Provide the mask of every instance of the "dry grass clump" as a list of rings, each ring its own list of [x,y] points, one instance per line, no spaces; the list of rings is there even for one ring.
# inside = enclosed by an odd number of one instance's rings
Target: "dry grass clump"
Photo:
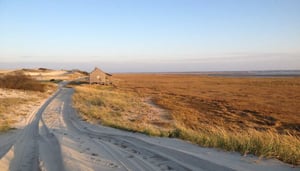
[[[9,123],[6,121],[2,121],[4,122],[0,122],[1,126],[0,127],[0,132],[5,132],[9,130],[10,128]],[[0,117],[1,117],[1,116],[0,115]]]
[[[300,164],[300,140],[298,137],[291,135],[282,135],[272,131],[258,131],[254,129],[250,129],[239,132],[240,131],[228,131],[221,127],[213,126],[204,126],[202,131],[195,131],[187,128],[183,126],[177,126],[177,128],[171,132],[170,131],[169,137],[181,138],[182,139],[187,140],[200,145],[204,147],[212,147],[222,149],[229,151],[234,151],[239,152],[244,155],[251,154],[261,157],[272,158],[276,158],[287,163],[298,165]]]
[[[21,72],[17,72],[17,73],[5,75],[0,77],[0,88],[16,89],[27,90],[44,92],[45,90],[45,84],[42,83],[34,79],[27,75],[25,75]]]
[[[74,106],[79,112],[84,120],[88,120],[94,122],[100,121],[101,124],[117,128],[136,132],[140,132],[145,133],[149,135],[158,135],[162,134],[168,130],[170,131],[171,123],[167,122],[160,123],[160,125],[156,124],[159,119],[156,118],[161,114],[157,111],[152,109],[151,105],[148,104],[140,98],[132,93],[124,92],[119,91],[113,87],[109,86],[85,85],[75,86],[75,93],[73,97],[73,102]]]
[[[13,106],[17,106],[23,102],[23,99],[13,97],[11,98],[0,98],[0,132],[4,132],[10,129],[11,128],[10,124],[11,125],[13,121],[11,120],[14,118],[10,118],[6,113],[9,113],[9,110],[13,110],[11,109]]]

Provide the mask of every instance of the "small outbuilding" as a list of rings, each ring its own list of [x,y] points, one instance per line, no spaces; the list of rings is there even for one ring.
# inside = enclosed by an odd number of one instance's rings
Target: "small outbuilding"
[[[89,83],[92,84],[110,84],[112,83],[111,79],[112,75],[108,73],[104,72],[100,69],[96,67],[95,68],[89,75]]]

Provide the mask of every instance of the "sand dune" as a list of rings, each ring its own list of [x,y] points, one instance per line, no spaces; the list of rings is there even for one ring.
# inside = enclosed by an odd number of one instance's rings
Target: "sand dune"
[[[25,75],[29,75],[34,78],[40,80],[61,79],[59,80],[72,80],[88,76],[84,74],[84,72],[77,70],[55,70],[43,68],[38,68],[40,69],[24,69],[0,70],[0,75],[3,74],[11,74],[19,72],[23,72]]]

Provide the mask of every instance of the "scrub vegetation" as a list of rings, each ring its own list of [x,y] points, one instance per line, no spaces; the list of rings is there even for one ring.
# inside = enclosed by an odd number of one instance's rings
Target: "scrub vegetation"
[[[26,75],[22,72],[15,72],[17,73],[9,74],[5,75],[0,77],[0,88],[15,89],[25,90],[36,91],[44,92],[46,89],[46,85],[38,81],[27,75]]]

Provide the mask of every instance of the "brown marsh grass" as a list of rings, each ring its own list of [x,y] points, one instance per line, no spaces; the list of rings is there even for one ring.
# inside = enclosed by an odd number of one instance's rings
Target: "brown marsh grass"
[[[213,147],[233,151],[237,151],[243,154],[254,154],[261,157],[265,157],[276,158],[288,163],[295,164],[300,164],[300,117],[299,113],[300,109],[300,78],[239,78],[209,77],[196,75],[148,74],[120,74],[115,76],[114,87],[109,91],[121,93],[125,96],[129,95],[133,98],[138,98],[143,99],[148,98],[157,105],[168,111],[172,124],[169,125],[170,130],[157,129],[153,135],[160,135],[181,138],[206,147]],[[115,127],[125,127],[119,123],[125,123],[122,112],[121,111],[118,122],[114,122]],[[117,99],[122,99],[126,110],[128,103],[135,102],[130,98],[126,97]],[[143,128],[132,126],[131,130],[142,132]],[[99,112],[97,107],[93,112],[86,112],[86,114],[95,113]],[[137,105],[131,105],[133,111]],[[127,115],[133,113],[128,110]],[[74,97],[76,103],[76,92]],[[108,119],[112,116],[108,114]],[[99,95],[97,98],[102,99]]]

